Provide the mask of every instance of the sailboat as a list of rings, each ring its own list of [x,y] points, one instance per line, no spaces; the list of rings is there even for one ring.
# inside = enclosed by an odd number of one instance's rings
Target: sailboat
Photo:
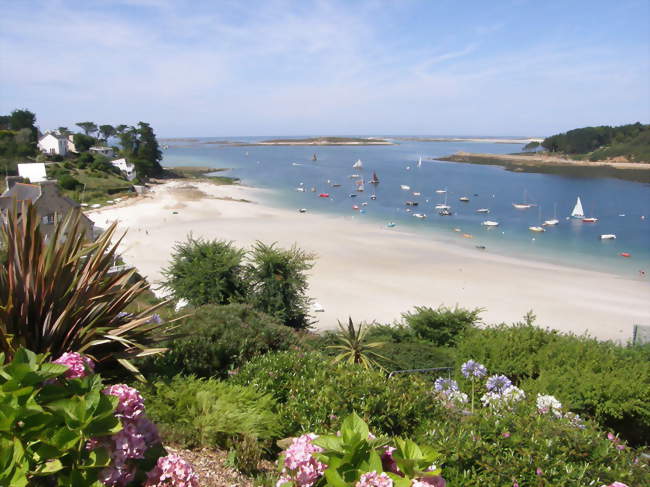
[[[513,207],[517,209],[527,209],[532,207],[533,205],[526,202],[527,200],[527,192],[528,191],[524,190],[524,194],[523,203],[513,203]]]
[[[360,192],[364,192],[365,188],[363,179],[359,181],[357,181],[357,191]]]
[[[546,231],[542,226],[538,225],[534,226],[530,226],[527,228],[531,231],[536,232],[544,232]],[[538,218],[541,222],[541,207],[540,205],[539,210]]]
[[[584,218],[584,213],[580,198],[578,195],[576,204],[571,214],[572,217],[581,219]]]
[[[480,224],[486,227],[494,227],[499,226],[499,222],[496,221],[487,220],[483,221],[482,224]]]
[[[422,164],[422,158],[420,155],[417,165],[417,167],[420,168]]]
[[[450,210],[450,206],[447,205],[447,194],[445,190],[445,195],[444,204],[439,204],[435,206],[435,209],[442,210]]]
[[[352,167],[355,169],[363,169],[363,165],[361,160],[359,158],[353,165]]]
[[[400,187],[402,190],[406,190],[406,191],[410,190],[410,186],[406,185],[400,185]]]
[[[372,179],[369,182],[372,184],[378,184],[380,182],[377,176],[375,171],[373,171]]]
[[[312,157],[312,161],[317,161],[317,156],[315,152]]]
[[[556,214],[557,212],[557,205],[555,202],[554,207],[554,215],[553,219],[547,220],[544,221],[543,226],[553,226],[558,224],[560,222],[559,221]]]

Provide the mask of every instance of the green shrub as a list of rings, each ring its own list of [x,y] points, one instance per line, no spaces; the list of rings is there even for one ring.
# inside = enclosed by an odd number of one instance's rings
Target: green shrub
[[[408,327],[412,330],[417,337],[431,342],[437,345],[446,346],[455,344],[461,336],[479,320],[479,315],[482,310],[478,308],[473,310],[456,307],[452,308],[441,306],[436,309],[428,307],[415,307],[415,311],[402,314],[403,319]]]
[[[588,422],[583,429],[564,419],[559,419],[550,414],[543,415],[538,413],[532,399],[512,411],[501,411],[497,414],[489,409],[480,409],[470,415],[448,410],[447,416],[433,421],[425,426],[426,432],[416,439],[421,443],[426,443],[442,454],[444,475],[449,485],[461,485],[465,487],[481,487],[489,485],[551,486],[578,487],[589,485],[598,486],[620,480],[630,486],[643,485],[647,481],[650,471],[647,460],[639,459],[639,453],[620,442],[607,440],[607,435]]]
[[[340,418],[354,412],[366,420],[376,434],[399,435],[408,435],[414,431],[420,422],[435,415],[440,408],[431,395],[431,384],[415,376],[387,378],[385,374],[375,370],[368,370],[356,365],[332,364],[331,359],[315,352],[299,352],[289,351],[263,355],[246,364],[231,380],[252,386],[261,392],[272,394],[278,403],[278,412],[281,417],[284,435],[294,435],[304,431],[321,433],[333,430],[340,424]]]
[[[536,327],[531,324],[519,324],[515,326],[500,325],[496,327],[473,331],[465,336],[458,346],[458,356],[472,358],[486,365],[491,373],[507,375],[527,391],[552,394],[573,411],[592,418],[604,427],[613,429],[633,443],[646,443],[650,437],[650,363],[642,347],[622,347],[610,342],[602,342],[586,337],[578,337]]]
[[[259,441],[254,437],[250,435],[242,435],[241,437],[234,440],[232,448],[228,453],[226,464],[245,474],[249,475],[258,471],[258,467],[264,453]]]
[[[63,380],[64,373],[68,370],[67,366],[46,362],[46,357],[19,348],[11,362],[4,365],[4,353],[0,353],[0,485],[22,486],[29,485],[73,485],[86,486],[95,485],[100,470],[110,464],[110,458],[106,449],[102,447],[91,450],[85,448],[87,441],[93,438],[109,437],[123,428],[114,411],[119,398],[101,393],[103,387],[100,375],[90,375],[80,379]]]
[[[276,407],[275,401],[267,394],[254,388],[224,382],[214,379],[204,379],[179,375],[168,381],[157,381],[144,387],[141,392],[146,399],[148,416],[158,425],[162,437],[168,441],[190,447],[228,447],[245,435],[264,440],[279,437],[278,416],[273,412]]]
[[[234,301],[242,300],[246,292],[246,286],[242,276],[244,251],[235,247],[232,242],[220,240],[207,241],[202,239],[195,239],[190,235],[187,242],[175,244],[170,265],[163,272],[165,279],[164,286],[171,290],[177,298],[183,298],[195,306],[207,304],[227,304]]]
[[[194,314],[186,319],[179,332],[182,336],[166,344],[169,350],[165,353],[146,360],[143,370],[156,374],[170,376],[180,373],[188,375],[192,374],[201,377],[226,376],[227,372],[241,365],[255,356],[274,350],[285,350],[297,343],[295,333],[274,318],[253,309],[248,305],[240,304],[223,305],[208,305],[198,308]]]
[[[58,183],[63,189],[70,190],[74,190],[82,185],[79,181],[69,174],[61,174],[58,178]]]

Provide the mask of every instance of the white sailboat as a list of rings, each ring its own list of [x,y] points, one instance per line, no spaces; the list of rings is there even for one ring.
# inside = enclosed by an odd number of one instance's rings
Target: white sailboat
[[[482,225],[488,227],[494,227],[499,226],[499,223],[500,222],[487,220],[482,222]]]
[[[553,219],[547,220],[544,221],[543,226],[553,226],[559,224],[559,220],[557,218],[557,205],[555,202],[554,207],[554,215]]]
[[[447,194],[445,189],[444,193],[445,195],[444,202],[443,204],[439,204],[435,206],[435,209],[442,210],[446,210],[446,211],[450,210],[451,207],[447,205]]]
[[[365,190],[364,182],[365,181],[361,180],[357,182],[357,191],[360,192],[364,192]]]
[[[422,158],[420,155],[417,165],[417,167],[420,168],[422,164]]]
[[[523,203],[513,203],[513,207],[517,209],[527,209],[532,207],[534,205],[527,203],[527,192],[525,189],[524,192]]]
[[[578,195],[576,204],[571,214],[572,217],[581,219],[584,218],[584,213],[580,198]]]
[[[361,160],[359,158],[353,165],[352,167],[355,169],[363,169],[363,165]]]
[[[408,191],[410,190],[410,186],[406,185],[400,185],[401,189],[404,190]]]
[[[547,231],[541,225],[538,225],[534,226],[530,226],[527,228],[531,231],[536,232],[543,232]],[[539,210],[538,218],[541,222],[541,207],[540,205]]]

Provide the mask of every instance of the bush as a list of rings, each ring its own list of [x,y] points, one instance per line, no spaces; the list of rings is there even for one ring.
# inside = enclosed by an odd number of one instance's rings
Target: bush
[[[388,378],[381,372],[365,369],[357,365],[332,364],[330,359],[316,352],[300,353],[289,351],[263,355],[246,364],[232,380],[237,383],[250,385],[261,392],[272,394],[278,403],[278,410],[282,423],[282,430],[285,435],[293,435],[307,431],[321,433],[336,429],[342,417],[355,412],[367,421],[376,434],[399,435],[410,435],[422,421],[435,415],[439,408],[431,396],[431,385],[414,376]]]
[[[308,284],[306,272],[313,267],[314,256],[294,246],[290,249],[277,249],[274,244],[268,245],[258,241],[251,252],[251,262],[248,268],[247,279],[251,288],[248,300],[258,309],[276,317],[286,325],[298,329],[305,329],[311,325],[308,313],[311,301],[306,295]]]
[[[94,158],[92,154],[88,152],[84,152],[79,155],[78,159],[77,159],[79,163],[89,164],[93,162],[94,162]]]
[[[401,314],[404,320],[418,338],[432,342],[437,345],[445,346],[455,344],[462,335],[478,321],[481,309],[470,310],[456,307],[453,309],[447,307],[441,306],[435,310],[429,307],[415,307],[415,312],[409,312]]]
[[[224,382],[214,379],[204,379],[179,375],[168,381],[157,381],[145,387],[142,392],[147,401],[147,410],[152,420],[156,422],[164,439],[187,447],[231,447],[245,436],[266,440],[279,436],[278,418],[274,411],[277,405],[271,396],[254,388]]]
[[[190,317],[186,319],[179,331],[181,337],[167,343],[168,351],[145,362],[143,370],[161,375],[192,374],[201,377],[226,376],[228,371],[238,367],[255,356],[274,350],[285,350],[298,342],[293,332],[272,317],[252,309],[249,305],[232,304],[227,306],[208,305],[201,307]]]
[[[202,239],[195,239],[190,235],[186,243],[179,243],[175,245],[170,266],[162,272],[165,278],[163,285],[172,291],[177,298],[183,298],[192,304],[198,306],[206,304],[227,304],[234,301],[242,300],[247,290],[242,276],[244,251],[235,247],[231,242],[220,240],[207,241]]]
[[[471,357],[485,364],[491,371],[508,375],[527,391],[553,394],[564,404],[577,413],[591,417],[604,427],[616,430],[633,443],[646,443],[650,437],[650,363],[642,348],[622,347],[610,342],[600,342],[594,339],[563,334],[555,331],[541,329],[530,324],[519,324],[513,327],[504,325],[482,330],[473,330],[459,343],[458,352],[460,356]]]
[[[69,174],[63,174],[58,177],[58,183],[63,189],[70,190],[74,190],[77,188],[82,186],[79,181]]]

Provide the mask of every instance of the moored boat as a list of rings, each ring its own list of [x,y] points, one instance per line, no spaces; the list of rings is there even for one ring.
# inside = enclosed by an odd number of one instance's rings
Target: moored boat
[[[527,228],[531,231],[536,232],[544,232],[546,231],[543,227],[539,226],[530,226]]]
[[[440,216],[451,216],[452,214],[452,213],[449,208],[444,208],[440,210],[439,213]]]
[[[321,193],[320,192],[319,197],[324,198],[329,198],[329,193]]]
[[[406,190],[407,191],[411,189],[410,186],[406,185],[400,185],[400,187],[402,190]]]
[[[490,213],[490,210],[486,208],[480,208],[476,210],[476,213],[486,214]]]
[[[380,182],[375,171],[373,171],[373,174],[371,180],[369,182],[372,184],[378,184]]]
[[[592,217],[585,217],[587,218],[582,218],[582,222],[587,223],[596,223],[598,220],[598,218]]]
[[[571,214],[572,217],[580,219],[584,218],[584,213],[580,198],[578,195],[576,203],[573,210]]]
[[[616,235],[614,234],[601,234],[600,237],[601,240],[616,239]]]
[[[355,169],[363,169],[363,165],[361,160],[359,158],[353,165],[352,167]]]
[[[495,221],[486,220],[481,223],[481,225],[488,227],[494,227],[499,226],[499,222]]]
[[[464,202],[468,202],[470,201],[469,197],[463,196],[459,198],[459,201]]]

